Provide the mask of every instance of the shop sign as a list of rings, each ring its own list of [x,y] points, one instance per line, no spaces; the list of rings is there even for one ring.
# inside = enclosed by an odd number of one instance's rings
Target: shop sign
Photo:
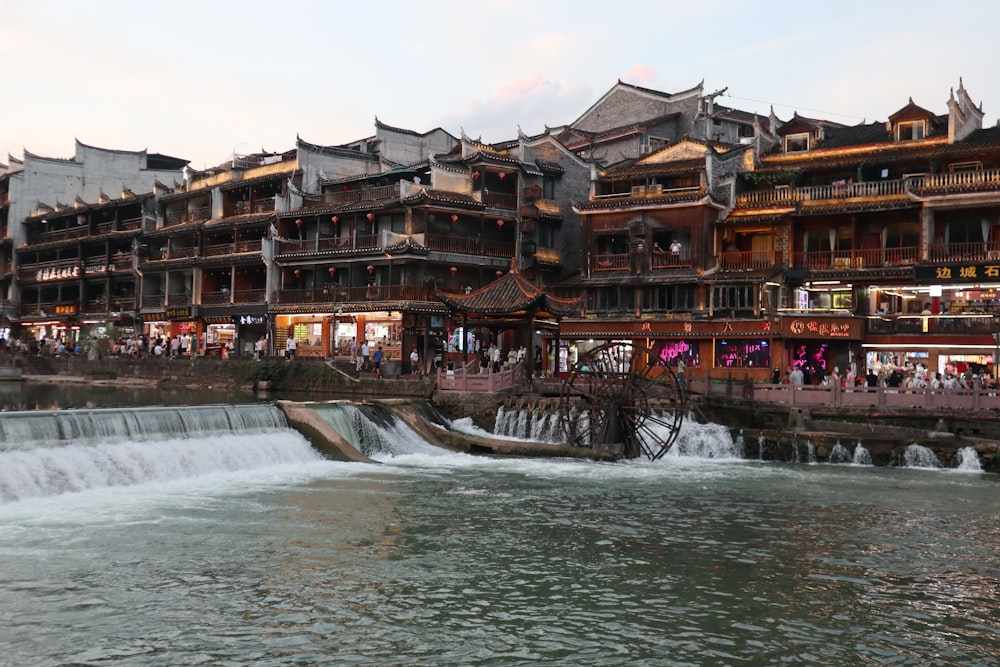
[[[65,304],[63,305],[58,305],[54,306],[54,313],[57,315],[72,315],[77,313],[77,306],[74,304]]]
[[[191,310],[189,306],[184,308],[173,308],[165,310],[165,315],[166,319],[176,320],[187,319],[191,319]]]
[[[260,314],[262,315],[245,315],[233,316],[232,319],[233,323],[239,325],[262,325],[266,323],[266,315]]]
[[[420,336],[426,334],[426,329],[423,327],[411,327],[403,329],[403,334],[406,336]]]
[[[786,317],[782,319],[782,333],[785,338],[812,339],[839,339],[858,340],[862,339],[862,320],[856,318]]]
[[[972,262],[970,263],[951,264],[940,266],[919,266],[915,268],[915,277],[917,281],[938,283],[957,282],[965,282],[969,280],[985,281],[992,280],[1000,281],[1000,262]]]

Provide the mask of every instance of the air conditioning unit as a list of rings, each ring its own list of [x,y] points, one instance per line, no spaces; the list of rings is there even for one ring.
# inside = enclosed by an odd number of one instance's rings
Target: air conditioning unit
[[[655,184],[647,186],[646,193],[649,195],[660,195],[662,192],[662,184]]]
[[[639,149],[639,153],[642,155],[651,153],[652,149],[651,144],[647,143],[640,143]]]
[[[631,189],[631,196],[644,196],[646,193],[646,186],[633,186]]]

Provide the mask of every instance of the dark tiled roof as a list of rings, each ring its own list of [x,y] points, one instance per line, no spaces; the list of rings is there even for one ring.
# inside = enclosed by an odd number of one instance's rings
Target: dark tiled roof
[[[620,163],[601,172],[601,179],[614,180],[624,179],[636,176],[661,175],[670,175],[703,171],[706,165],[705,158],[695,158],[691,159],[659,163],[655,162],[631,162]]]
[[[511,271],[490,284],[468,294],[453,294],[436,289],[436,294],[441,301],[454,311],[475,314],[506,314],[536,312],[548,312],[557,316],[581,315],[583,311],[583,300],[561,299],[550,295],[533,284],[516,271]]]
[[[891,140],[891,135],[886,129],[885,123],[879,122],[871,123],[839,128],[830,128],[826,130],[825,137],[819,147],[823,148],[829,148],[881,143]]]
[[[621,197],[595,200],[579,203],[575,208],[579,211],[619,210],[639,207],[648,209],[661,205],[684,203],[697,204],[709,204],[714,203],[710,196],[700,190],[693,192],[683,192],[675,194],[665,193],[659,196]]]

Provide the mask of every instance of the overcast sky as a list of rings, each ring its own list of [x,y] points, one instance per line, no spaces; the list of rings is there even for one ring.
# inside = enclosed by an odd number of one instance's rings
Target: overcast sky
[[[728,88],[720,103],[766,114],[772,105],[781,119],[798,113],[848,123],[885,119],[910,99],[935,113],[945,113],[949,92],[962,78],[973,99],[984,106],[986,125],[995,125],[1000,107],[1000,2],[989,0],[957,3],[881,0],[800,3],[705,0],[700,2],[545,0],[335,2],[322,0],[290,2],[184,0],[161,4],[128,0],[0,0],[0,57],[4,72],[0,98],[0,163],[27,150],[48,157],[73,157],[74,140],[105,148],[157,152],[188,159],[196,170],[218,165],[233,154],[293,149],[296,135],[314,144],[341,144],[373,134],[376,115],[383,123],[422,132],[438,127],[491,141],[515,138],[519,125],[528,135],[575,120],[618,80],[667,92],[686,90],[704,79],[706,92]]]

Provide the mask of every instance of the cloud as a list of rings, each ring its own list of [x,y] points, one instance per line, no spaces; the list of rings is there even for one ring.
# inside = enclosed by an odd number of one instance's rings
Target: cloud
[[[542,132],[546,124],[551,126],[570,122],[581,114],[592,101],[592,93],[588,86],[581,85],[566,87],[535,72],[531,72],[522,77],[499,84],[487,99],[472,99],[465,101],[457,112],[440,117],[438,124],[451,131],[461,127],[472,137],[482,136],[484,141],[498,141],[515,138],[518,125],[528,135]]]
[[[637,64],[630,69],[621,80],[634,83],[636,82],[647,83],[656,79],[656,72],[651,66],[643,64]]]

